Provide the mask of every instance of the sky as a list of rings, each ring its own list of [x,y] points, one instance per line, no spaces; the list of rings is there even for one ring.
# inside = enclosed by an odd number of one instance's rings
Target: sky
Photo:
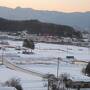
[[[9,7],[13,8],[20,7],[27,8],[31,8],[39,10],[43,10],[56,11],[71,12],[83,12],[90,11],[90,0],[0,0],[0,6]]]

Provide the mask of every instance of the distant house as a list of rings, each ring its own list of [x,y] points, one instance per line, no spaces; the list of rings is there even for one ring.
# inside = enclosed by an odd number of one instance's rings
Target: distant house
[[[69,84],[68,82],[68,88],[74,88],[76,90],[90,90],[90,82],[78,81],[73,81],[71,80]]]
[[[0,44],[3,45],[8,45],[10,44],[6,41],[0,41]]]
[[[90,33],[88,36],[88,40],[90,43]]]
[[[70,43],[72,42],[72,39],[70,37],[66,37],[66,39],[64,36],[63,41],[63,42]]]
[[[84,38],[88,38],[88,35],[90,34],[86,33],[82,33],[82,37]]]
[[[82,36],[83,36],[83,40],[86,40],[90,42],[90,33],[83,33]]]

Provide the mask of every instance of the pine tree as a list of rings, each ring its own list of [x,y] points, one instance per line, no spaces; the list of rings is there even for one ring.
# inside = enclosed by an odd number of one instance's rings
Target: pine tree
[[[29,48],[33,50],[35,48],[35,44],[34,44],[33,40],[29,39],[25,39],[23,45],[25,47]]]
[[[86,67],[85,72],[89,77],[90,75],[90,61]]]

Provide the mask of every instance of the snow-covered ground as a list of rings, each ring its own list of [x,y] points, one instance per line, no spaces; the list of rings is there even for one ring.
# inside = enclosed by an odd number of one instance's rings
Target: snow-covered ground
[[[70,78],[75,81],[90,81],[90,78],[86,76],[82,73],[82,68],[85,66],[72,64],[63,63],[63,62],[59,64],[59,74],[65,74],[69,75]],[[34,65],[36,64],[32,64],[30,65],[21,65],[21,67],[22,67],[29,70],[31,69],[37,72],[39,72],[45,74],[55,74],[56,76],[57,72],[57,65],[44,65],[46,64],[42,65],[43,64],[39,65],[39,64]]]
[[[15,50],[15,48],[6,48],[4,51],[0,50],[0,55],[1,59],[0,60],[2,59],[2,54],[3,52],[3,56],[14,63],[19,63],[18,65],[23,68],[27,69],[31,69],[37,72],[42,72],[40,73],[46,74],[51,73],[56,75],[57,71],[57,58],[60,57],[64,60],[65,60],[66,56],[74,56],[75,58],[75,59],[83,61],[90,61],[90,49],[85,47],[81,47],[69,45],[62,45],[52,44],[40,43],[36,43],[35,45],[35,49],[33,50],[34,54],[22,54],[23,50]],[[0,66],[0,82],[3,82],[11,78],[16,77],[21,79],[22,86],[23,86],[25,90],[30,90],[30,88],[32,88],[31,90],[47,90],[47,88],[43,86],[44,81],[41,80],[43,79],[32,75],[30,75],[17,71],[11,70],[7,68],[4,66]],[[80,65],[72,64],[64,62],[61,61],[59,65],[59,74],[64,73],[65,73],[69,74],[72,79],[77,80],[86,81],[90,81],[90,78],[82,74],[82,68],[86,66],[84,65]],[[8,41],[10,45],[11,46],[15,47],[20,46],[22,49],[22,41]],[[24,64],[25,65],[20,65],[20,63]]]
[[[44,87],[45,80],[44,82],[43,79],[36,76],[30,75],[17,71],[15,71],[5,67],[6,66],[0,66],[0,82],[3,83],[8,80],[13,79],[11,78],[16,78],[21,80],[21,85],[22,85],[24,90],[30,90],[31,87],[32,89],[33,90],[46,90],[48,89]]]
[[[34,54],[28,54],[30,55],[26,54],[22,54],[23,50],[15,50],[15,48],[8,48],[4,51],[3,52],[6,56],[10,56],[11,59],[11,56],[13,60],[15,59],[24,61],[25,59],[25,62],[29,62],[27,63],[31,62],[30,60],[32,60],[33,63],[34,60],[39,60],[47,62],[51,61],[55,61],[58,57],[60,57],[64,59],[67,57],[65,56],[74,56],[75,58],[75,59],[83,61],[88,61],[89,63],[90,59],[90,49],[85,47],[81,47],[69,45],[64,45],[50,44],[41,43],[37,43],[36,45],[35,43],[35,49],[33,50]],[[9,41],[10,45],[14,46],[15,47],[20,46],[22,49],[22,41],[15,41],[17,42],[13,41]],[[2,55],[2,50],[1,53]]]
[[[19,55],[24,58],[26,57],[29,58],[37,58],[35,59],[40,58],[38,59],[43,58],[58,58],[56,57],[66,58],[67,55],[74,56],[76,59],[81,60],[85,60],[90,61],[90,48],[82,47],[75,46],[69,45],[64,45],[50,44],[41,43],[37,43],[36,45],[35,43],[35,50],[33,52],[36,54],[28,55],[24,55],[26,54],[19,53],[20,51],[15,51],[15,49],[13,50],[12,48],[10,52],[15,52],[13,53],[18,52],[18,53],[18,55]],[[15,41],[11,42],[9,40],[10,45],[18,46],[22,46],[22,42],[17,41],[17,44]]]

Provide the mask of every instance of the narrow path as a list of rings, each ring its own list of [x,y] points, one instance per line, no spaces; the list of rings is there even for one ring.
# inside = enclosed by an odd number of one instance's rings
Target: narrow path
[[[34,75],[38,76],[39,77],[43,78],[45,75],[38,72],[36,72],[32,70],[28,70],[20,67],[15,64],[14,64],[8,60],[4,59],[3,62],[4,65],[9,68],[14,70],[23,72],[31,75],[31,74]]]

